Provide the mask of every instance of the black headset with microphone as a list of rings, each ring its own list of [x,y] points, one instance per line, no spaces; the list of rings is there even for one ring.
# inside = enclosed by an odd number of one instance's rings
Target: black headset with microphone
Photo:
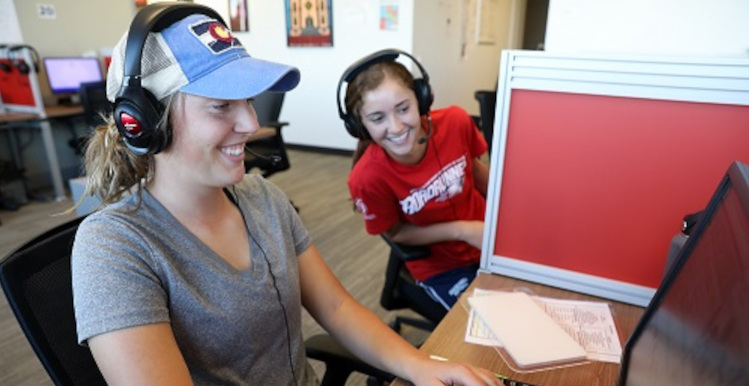
[[[201,14],[214,18],[225,25],[220,15],[212,9],[205,6],[187,3],[152,3],[140,10],[132,22],[128,33],[124,63],[124,74],[121,87],[113,105],[113,118],[120,133],[131,150],[138,155],[155,154],[166,148],[171,140],[170,130],[160,133],[156,128],[164,112],[164,107],[149,91],[142,87],[141,81],[142,76],[141,69],[142,53],[149,33],[161,31],[183,18],[193,14]]]
[[[421,78],[414,78],[412,88],[415,93],[418,105],[420,115],[428,115],[430,109],[434,99],[427,72],[414,56],[404,51],[396,49],[386,49],[378,51],[363,58],[354,63],[345,70],[339,81],[336,94],[339,117],[344,121],[345,128],[350,135],[359,139],[372,139],[359,118],[352,113],[344,110],[345,101],[342,104],[341,96],[341,92],[344,82],[349,83],[355,79],[357,75],[371,66],[377,63],[388,61],[395,61],[401,54],[411,59],[418,68],[421,74]],[[418,143],[423,143],[421,139]]]
[[[14,45],[7,48],[7,57],[15,68],[23,75],[28,75],[33,70],[37,74],[39,71],[39,54],[32,46],[24,44],[19,45]],[[31,54],[32,63],[29,65],[23,57],[23,51],[27,51]]]

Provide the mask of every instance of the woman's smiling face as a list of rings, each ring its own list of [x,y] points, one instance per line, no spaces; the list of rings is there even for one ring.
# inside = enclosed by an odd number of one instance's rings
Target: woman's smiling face
[[[174,139],[170,147],[156,157],[158,162],[170,165],[167,169],[172,176],[181,175],[186,181],[207,186],[226,186],[236,183],[242,179],[245,173],[244,166],[244,146],[249,137],[260,128],[252,104],[245,100],[217,100],[183,93],[180,103],[176,105],[172,120]]]
[[[383,148],[392,159],[404,164],[414,164],[419,162],[423,156],[425,147],[418,143],[426,134],[422,126],[415,94],[412,88],[405,85],[390,75],[386,75],[381,84],[375,88],[364,93],[362,97],[362,106],[359,112],[362,122],[374,142]]]

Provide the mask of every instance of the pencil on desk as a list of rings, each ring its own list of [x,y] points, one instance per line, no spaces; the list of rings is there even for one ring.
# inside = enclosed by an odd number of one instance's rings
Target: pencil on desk
[[[534,386],[534,385],[520,381],[514,380],[507,377],[503,375],[493,372],[494,376],[499,379],[507,386]],[[430,359],[447,362],[449,360],[447,358],[435,355],[430,355]]]

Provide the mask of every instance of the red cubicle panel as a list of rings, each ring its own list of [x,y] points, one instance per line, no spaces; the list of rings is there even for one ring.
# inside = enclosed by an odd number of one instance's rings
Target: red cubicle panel
[[[481,265],[483,270],[639,305],[646,305],[659,285],[673,236],[680,231],[683,215],[702,210],[733,160],[749,163],[749,59],[627,57],[619,55],[592,55],[523,51],[502,51],[497,103]]]
[[[731,162],[736,159],[749,164],[749,107],[743,106],[520,90],[512,90],[501,196],[493,254],[653,288],[658,287],[671,239],[680,229],[683,215],[703,209]]]
[[[22,74],[10,60],[6,59],[0,59],[0,61],[3,65],[3,68],[6,68],[10,71],[0,70],[0,97],[3,104],[12,105],[34,106],[35,104],[32,88],[28,74]]]

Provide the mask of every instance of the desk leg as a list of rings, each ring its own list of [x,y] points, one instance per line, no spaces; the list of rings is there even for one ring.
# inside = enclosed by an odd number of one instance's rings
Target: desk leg
[[[41,132],[50,170],[56,201],[62,201],[66,199],[66,196],[61,173],[58,157],[56,151],[55,144],[50,123],[46,119],[40,123]]]
[[[13,129],[9,129],[6,134],[9,140],[9,147],[14,164],[17,170],[23,171],[23,163],[22,156],[20,150],[20,145],[16,134]]]

